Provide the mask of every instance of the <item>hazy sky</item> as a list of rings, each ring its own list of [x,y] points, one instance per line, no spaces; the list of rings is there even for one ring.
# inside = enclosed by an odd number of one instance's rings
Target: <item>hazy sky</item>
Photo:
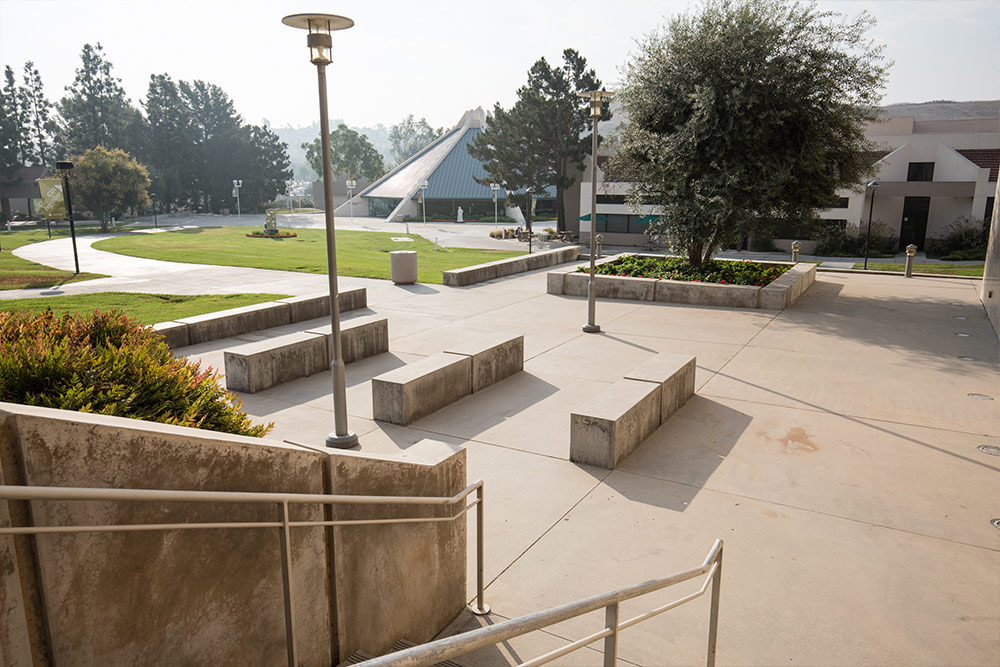
[[[699,5],[685,0],[640,1],[628,0],[507,0],[500,2],[409,0],[324,1],[311,0],[0,0],[0,62],[20,74],[25,60],[35,61],[52,102],[61,97],[73,78],[83,44],[100,42],[133,103],[143,99],[151,73],[168,73],[175,79],[202,79],[223,87],[247,121],[259,124],[265,117],[275,126],[312,124],[318,117],[315,67],[309,64],[304,32],[280,24],[284,14],[315,11],[345,15],[355,20],[354,28],[334,34],[334,64],[329,67],[331,116],[357,126],[396,123],[409,112],[437,126],[454,126],[465,109],[512,103],[530,65],[540,56],[559,63],[562,48],[579,50],[611,89],[637,39],[663,23],[663,18]],[[853,16],[865,9],[879,19],[873,37],[887,46],[887,56],[894,61],[883,103],[1000,98],[1000,62],[995,47],[1000,28],[1000,3],[996,0],[824,0],[819,6]]]

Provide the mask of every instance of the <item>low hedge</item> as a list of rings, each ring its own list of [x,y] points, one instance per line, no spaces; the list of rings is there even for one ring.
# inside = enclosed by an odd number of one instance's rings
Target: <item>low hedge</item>
[[[711,260],[696,268],[683,258],[660,258],[628,255],[617,260],[599,265],[595,269],[595,274],[606,275],[675,280],[684,281],[756,286],[765,286],[786,272],[791,266],[752,262],[748,260],[738,261]],[[589,267],[583,265],[578,272],[589,272]]]
[[[131,418],[256,437],[267,434],[274,424],[254,425],[243,410],[240,401],[217,384],[218,374],[211,369],[201,370],[198,363],[175,358],[159,335],[118,311],[56,317],[50,310],[42,313],[20,312],[0,312],[0,401]]]

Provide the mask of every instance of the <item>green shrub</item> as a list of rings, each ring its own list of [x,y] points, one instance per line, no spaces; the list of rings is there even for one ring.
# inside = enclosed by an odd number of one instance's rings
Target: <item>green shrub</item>
[[[265,435],[274,425],[254,425],[243,411],[241,403],[217,384],[218,374],[210,369],[201,371],[198,364],[174,357],[159,335],[118,311],[58,317],[48,310],[43,313],[19,312],[0,312],[0,401],[131,418],[257,437]]]
[[[956,250],[951,252],[946,255],[940,256],[939,259],[950,261],[985,261],[987,253],[987,247],[962,250]]]
[[[698,268],[693,268],[686,259],[674,257],[664,258],[627,255],[619,259],[595,267],[595,273],[603,275],[665,279],[684,281],[757,286],[766,285],[790,269],[789,265],[758,263],[747,260],[739,261],[710,260]],[[589,272],[589,267],[583,266],[578,269],[579,272]]]
[[[845,229],[837,227],[829,227],[821,234],[820,239],[814,254],[819,256],[836,257],[854,257],[865,256],[865,244],[868,231],[867,224],[862,223],[858,228],[852,227]],[[881,221],[874,221],[871,226],[871,241],[869,249],[869,256],[874,257],[885,256],[894,257],[898,242],[898,238],[891,235],[886,225]]]
[[[989,226],[982,220],[961,216],[944,229],[944,235],[938,238],[928,239],[925,247],[926,255],[932,258],[950,259],[953,254],[968,251],[982,250],[982,259],[985,259],[985,250],[988,244]],[[980,253],[974,253],[977,257],[962,257],[962,259],[976,259]]]

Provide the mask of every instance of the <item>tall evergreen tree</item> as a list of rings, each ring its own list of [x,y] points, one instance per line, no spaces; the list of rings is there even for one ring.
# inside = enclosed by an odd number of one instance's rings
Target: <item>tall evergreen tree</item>
[[[243,120],[236,110],[229,96],[217,85],[197,80],[191,83],[180,81],[181,94],[188,105],[194,121],[197,147],[193,174],[202,205],[205,210],[218,211],[222,208],[230,208],[232,180],[242,178],[247,154],[248,139],[241,131]]]
[[[54,123],[50,117],[53,104],[45,97],[40,74],[31,60],[24,64],[22,93],[21,98],[24,103],[24,135],[22,140],[26,160],[38,165],[53,166],[54,162],[52,149],[51,136],[54,129]]]
[[[251,158],[247,165],[248,171],[243,183],[243,191],[249,206],[255,207],[275,199],[276,195],[286,193],[288,181],[293,177],[286,145],[276,134],[265,127],[249,125],[248,130]]]
[[[81,67],[77,69],[74,81],[66,90],[68,94],[58,102],[58,126],[56,143],[60,153],[78,155],[100,144],[108,148],[118,147],[130,152],[137,147],[130,144],[138,139],[138,125],[137,112],[127,98],[119,80],[113,76],[111,63],[105,58],[102,46],[98,43],[95,47],[85,43],[81,55]]]
[[[415,154],[444,133],[444,128],[433,129],[427,122],[425,118],[415,121],[414,115],[410,114],[399,123],[393,126],[389,132],[389,137],[392,147],[390,156],[398,165]]]
[[[182,95],[179,87],[167,74],[151,75],[144,105],[149,125],[148,160],[154,192],[162,205],[171,208],[185,205],[196,197],[196,182],[195,171],[197,163],[196,153],[200,137],[193,114]]]
[[[494,182],[500,183],[507,192],[507,199],[522,207],[529,232],[532,224],[532,200],[545,194],[547,188],[557,183],[558,173],[552,168],[554,163],[548,121],[551,108],[543,96],[536,91],[523,87],[518,91],[519,99],[509,111],[496,104],[492,113],[488,114],[487,126],[468,146],[469,153],[483,164],[488,178],[475,180],[485,185]]]
[[[15,110],[17,101],[16,97],[11,97],[7,86],[0,88],[0,184],[12,184],[16,181],[18,169],[20,165],[19,154],[19,145],[20,137],[17,126]]]
[[[2,91],[3,99],[3,113],[10,128],[11,135],[8,139],[9,150],[12,151],[12,163],[18,165],[24,164],[25,160],[26,113],[24,95],[23,91],[16,84],[14,72],[10,66],[6,66],[4,72],[4,83]]]
[[[349,128],[342,122],[330,135],[331,166],[336,179],[352,179],[363,178],[374,180],[386,173],[382,157],[365,136]],[[321,138],[317,137],[312,143],[305,143],[301,145],[306,151],[306,157],[315,171],[322,177],[322,149]]]

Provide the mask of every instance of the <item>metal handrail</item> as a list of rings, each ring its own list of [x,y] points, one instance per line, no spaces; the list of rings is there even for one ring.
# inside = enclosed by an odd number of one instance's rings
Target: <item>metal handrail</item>
[[[165,502],[254,503],[274,503],[278,505],[278,521],[199,522],[91,525],[85,526],[0,526],[0,535],[34,535],[100,532],[117,532],[206,529],[279,528],[284,605],[286,652],[290,667],[297,667],[294,605],[292,596],[290,530],[295,527],[341,526],[440,522],[453,521],[464,516],[474,506],[477,511],[477,605],[469,610],[478,615],[490,613],[484,599],[484,482],[478,480],[450,497],[398,496],[367,496],[319,494],[135,489],[0,485],[0,500],[69,501],[132,501]],[[407,505],[440,506],[458,503],[468,498],[474,491],[477,497],[451,516],[439,517],[412,517],[388,519],[323,520],[290,520],[288,504],[357,505]]]
[[[421,667],[461,656],[473,651],[524,635],[602,608],[606,609],[605,628],[566,646],[524,663],[520,667],[535,667],[579,649],[599,639],[604,638],[604,666],[615,667],[617,658],[617,638],[620,631],[699,597],[705,593],[711,581],[712,591],[707,662],[708,667],[715,667],[719,602],[722,568],[723,540],[717,539],[701,566],[669,577],[640,583],[471,631],[359,663],[366,667]],[[619,606],[622,602],[696,578],[704,574],[708,574],[700,589],[694,593],[623,622],[619,622]]]

